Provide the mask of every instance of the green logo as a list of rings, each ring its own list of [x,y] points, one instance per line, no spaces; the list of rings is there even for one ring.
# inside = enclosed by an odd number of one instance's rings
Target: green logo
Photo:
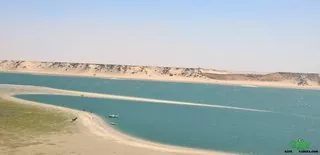
[[[296,149],[300,151],[301,150],[307,150],[310,146],[311,143],[303,140],[304,139],[299,139],[295,141],[291,141],[290,143],[291,147]]]

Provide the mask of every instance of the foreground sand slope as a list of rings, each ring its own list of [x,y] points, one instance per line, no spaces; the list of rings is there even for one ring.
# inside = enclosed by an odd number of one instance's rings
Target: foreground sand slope
[[[89,154],[100,155],[112,154],[117,155],[184,155],[189,154],[194,155],[198,154],[207,155],[225,154],[227,153],[200,150],[166,145],[146,141],[125,135],[115,130],[104,122],[101,118],[93,114],[81,111],[49,105],[18,99],[11,96],[15,94],[36,93],[58,94],[75,95],[76,92],[71,92],[46,88],[30,86],[4,85],[0,85],[0,97],[10,101],[17,102],[49,109],[61,110],[63,112],[78,116],[78,120],[74,123],[79,130],[68,134],[64,133],[42,137],[40,138],[47,143],[31,145],[26,147],[21,147],[14,149],[8,149],[0,147],[0,154],[26,155],[43,154],[48,154],[52,155],[61,154],[70,154],[85,155]]]

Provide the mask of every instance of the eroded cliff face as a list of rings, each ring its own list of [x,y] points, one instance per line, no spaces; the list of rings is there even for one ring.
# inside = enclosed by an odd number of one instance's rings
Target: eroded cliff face
[[[313,84],[320,85],[320,79],[319,74],[313,73],[299,73],[281,72],[275,72],[277,73],[263,74],[215,74],[205,73],[202,75],[212,79],[221,80],[230,80],[249,81],[259,81],[274,82],[278,82],[287,81],[295,83],[298,85],[308,85]]]
[[[10,61],[4,60],[0,62],[0,70],[5,71],[5,70],[12,71],[22,70],[31,71],[39,71],[44,70],[49,71],[72,72],[85,72],[95,74],[103,73],[118,74],[129,74],[136,75],[134,74],[145,75],[153,75],[153,74],[161,76],[166,76],[170,77],[170,76],[193,77],[202,77],[202,73],[201,69],[197,68],[186,68],[164,67],[141,66],[125,65],[103,64],[95,64],[79,63],[57,62],[47,62],[25,61]]]
[[[252,81],[275,82],[282,82],[284,81],[293,83],[301,86],[308,85],[320,85],[320,79],[319,74],[313,73],[301,73],[279,72],[267,74],[235,74],[229,73],[225,71],[220,71],[212,69],[190,68],[164,67],[143,66],[125,65],[103,64],[76,63],[62,62],[50,62],[28,61],[12,61],[4,60],[0,62],[0,71],[13,71],[38,72],[43,72],[43,71],[52,73],[56,72],[63,73],[85,73],[94,76],[99,74],[122,75],[141,75],[147,77],[155,76],[166,77],[200,78],[218,80],[241,81]]]

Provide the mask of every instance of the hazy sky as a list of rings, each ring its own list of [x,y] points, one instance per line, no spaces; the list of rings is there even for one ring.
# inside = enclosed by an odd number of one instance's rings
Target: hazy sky
[[[135,64],[169,66],[198,67],[246,71],[285,71],[320,72],[320,0],[172,0],[61,0],[0,0],[0,59],[65,61],[125,64]]]

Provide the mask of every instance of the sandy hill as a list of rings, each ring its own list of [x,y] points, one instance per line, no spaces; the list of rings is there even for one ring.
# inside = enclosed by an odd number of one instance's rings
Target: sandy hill
[[[175,76],[186,77],[203,77],[202,73],[228,74],[227,72],[210,69],[192,68],[165,67],[146,66],[126,65],[104,64],[75,63],[63,62],[51,62],[29,61],[22,61],[4,60],[0,62],[0,70],[5,71],[46,71],[67,72],[80,73],[103,74],[107,73],[112,74],[126,74],[135,75],[166,76],[171,77]]]
[[[52,62],[30,61],[22,61],[4,60],[0,62],[0,71],[30,72],[39,73],[49,73],[72,74],[78,74],[92,76],[107,76],[111,77],[113,76],[117,77],[121,76],[132,77],[138,77],[147,79],[150,78],[174,79],[177,78],[190,79],[191,81],[195,79],[201,79],[209,81],[211,80],[218,81],[245,81],[268,82],[284,82],[289,83],[300,86],[320,86],[320,79],[319,74],[313,73],[300,73],[280,72],[265,74],[241,74],[231,73],[226,71],[222,71],[213,69],[191,68],[165,67],[146,66],[126,65],[104,64],[77,63],[63,62]]]

